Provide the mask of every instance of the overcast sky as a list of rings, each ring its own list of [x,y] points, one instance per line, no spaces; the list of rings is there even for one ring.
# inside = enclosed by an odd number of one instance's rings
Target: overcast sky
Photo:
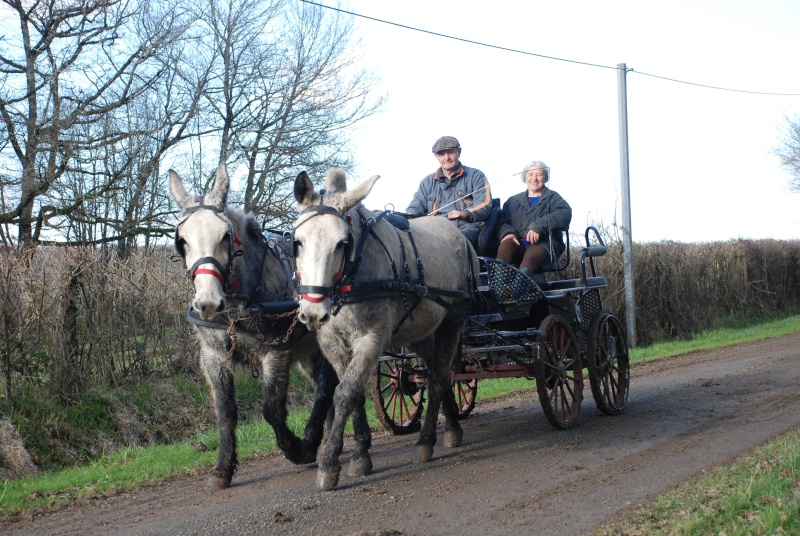
[[[666,240],[694,242],[749,238],[800,238],[800,194],[788,192],[788,176],[771,152],[780,138],[786,115],[800,114],[800,0],[731,1],[525,1],[405,0],[401,2],[342,0],[342,9],[395,23],[516,50],[570,60],[559,61],[475,45],[355,17],[356,35],[361,39],[367,64],[374,66],[388,100],[385,109],[354,133],[359,167],[354,183],[378,173],[382,177],[364,204],[376,210],[392,202],[397,210],[404,210],[422,178],[438,166],[430,147],[440,135],[454,135],[462,142],[462,163],[483,170],[492,184],[492,195],[504,200],[524,188],[518,174],[531,159],[544,160],[551,168],[551,186],[573,205],[572,231],[580,233],[587,223],[609,226],[621,220],[617,63],[628,65],[627,92],[633,239],[638,242]],[[794,96],[771,96],[705,88],[663,80],[643,73],[694,83],[746,91],[798,94]]]

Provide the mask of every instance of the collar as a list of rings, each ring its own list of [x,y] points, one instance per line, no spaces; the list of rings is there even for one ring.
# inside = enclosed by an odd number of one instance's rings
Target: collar
[[[519,194],[519,195],[525,202],[530,196],[527,187],[524,191]],[[545,186],[542,190],[541,194],[539,196],[540,198],[544,198],[548,193],[549,189]]]
[[[434,180],[441,180],[449,184],[453,181],[463,176],[465,169],[463,165],[459,161],[459,168],[457,172],[453,176],[449,178],[445,175],[441,167],[437,168],[436,172],[434,174]]]

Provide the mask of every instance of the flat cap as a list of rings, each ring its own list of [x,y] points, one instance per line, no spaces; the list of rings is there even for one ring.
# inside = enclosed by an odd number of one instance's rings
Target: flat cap
[[[444,150],[460,148],[460,144],[458,140],[454,137],[450,136],[443,136],[436,141],[432,148],[432,152],[435,153]]]

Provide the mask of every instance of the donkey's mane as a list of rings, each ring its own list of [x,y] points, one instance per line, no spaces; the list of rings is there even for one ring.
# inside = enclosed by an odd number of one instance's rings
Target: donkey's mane
[[[233,224],[235,228],[242,231],[243,236],[238,237],[245,243],[261,242],[263,234],[263,228],[253,213],[246,213],[241,210],[230,206],[226,206],[226,213],[229,219]]]
[[[243,265],[244,271],[239,273],[244,286],[252,299],[256,301],[271,300],[291,300],[293,295],[291,284],[281,264],[273,254],[267,251],[268,247],[263,228],[253,213],[246,213],[239,209],[228,206],[226,212],[229,219],[240,234],[244,256],[235,265]],[[277,248],[281,248],[280,241]]]

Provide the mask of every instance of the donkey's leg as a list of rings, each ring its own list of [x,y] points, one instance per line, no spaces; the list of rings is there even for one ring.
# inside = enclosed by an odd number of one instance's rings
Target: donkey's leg
[[[444,342],[442,341],[441,355],[447,355],[451,347],[454,356],[448,368],[447,375],[448,380],[442,393],[442,400],[441,404],[442,412],[445,418],[445,422],[443,438],[443,444],[445,447],[452,448],[460,446],[463,439],[463,430],[458,419],[458,408],[452,386],[451,376],[451,372],[461,354],[459,347],[462,341],[460,336],[452,338],[449,331]],[[455,332],[460,334],[463,327],[463,322],[460,322],[458,327]],[[437,339],[437,348],[440,341]]]
[[[431,459],[436,439],[436,430],[438,414],[441,397],[441,375],[439,363],[443,359],[438,359],[434,350],[434,336],[412,344],[412,347],[416,353],[423,358],[428,369],[428,402],[419,439],[415,446],[413,457],[414,463],[426,463]]]
[[[334,416],[333,421],[325,439],[322,457],[319,462],[316,483],[317,487],[324,491],[332,490],[337,486],[341,469],[339,458],[343,449],[343,435],[346,421],[352,410],[354,395],[353,391],[354,387],[352,380],[348,380],[347,374],[340,374],[340,382],[335,389],[334,400]]]
[[[352,455],[348,471],[348,476],[365,476],[371,474],[373,466],[369,452],[371,445],[371,431],[368,423],[365,405],[365,396],[362,389],[361,394],[356,399],[352,414],[352,419],[354,431],[354,437],[356,445]]]
[[[303,442],[287,427],[287,398],[291,364],[289,351],[272,351],[266,353],[262,358],[262,368],[265,387],[265,397],[262,409],[264,420],[273,428],[277,444],[288,460],[296,464],[304,463],[305,456]]]
[[[332,424],[333,412],[332,413],[334,391],[339,381],[334,369],[317,349],[310,357],[311,365],[311,377],[314,384],[315,394],[314,403],[309,420],[304,430],[303,445],[304,454],[303,463],[311,463],[316,461],[317,452],[322,440],[324,426],[327,422],[329,429]]]
[[[433,343],[433,352],[429,355],[424,355],[429,371],[429,393],[428,406],[419,439],[416,445],[414,456],[414,463],[427,463],[433,455],[433,448],[436,443],[436,430],[439,406],[444,407],[446,420],[445,441],[446,446],[457,446],[463,438],[463,431],[456,417],[457,410],[451,388],[451,371],[460,339],[459,336],[464,320],[448,315],[437,330],[432,342],[426,341],[425,350]]]
[[[229,487],[234,473],[238,464],[235,430],[238,418],[238,410],[235,400],[234,379],[232,371],[226,362],[226,354],[223,347],[215,348],[202,343],[200,355],[201,367],[212,394],[219,433],[220,437],[217,461],[209,477],[208,486],[212,488],[221,489]]]
[[[364,387],[367,375],[372,368],[370,364],[375,363],[387,338],[381,338],[374,333],[362,335],[355,340],[345,341],[338,340],[321,342],[321,346],[326,349],[326,355],[335,366],[340,380],[334,395],[334,416],[333,423],[325,439],[323,455],[319,463],[316,483],[320,490],[331,490],[337,485],[341,466],[339,458],[343,449],[343,436],[346,419],[354,412],[355,404],[359,405],[358,412],[364,412],[354,418],[361,435],[360,446],[368,448],[372,437],[363,431],[368,429],[364,407]],[[345,357],[348,353],[353,357],[350,361]],[[365,450],[359,454],[358,448],[356,455],[363,456]],[[342,346],[341,342],[350,342]],[[350,347],[349,352],[344,349]]]
[[[445,447],[452,448],[460,446],[463,439],[463,430],[458,419],[458,408],[450,382],[448,382],[445,389],[442,393],[442,399],[441,404],[442,412],[445,418],[445,424],[443,438],[443,444]]]

